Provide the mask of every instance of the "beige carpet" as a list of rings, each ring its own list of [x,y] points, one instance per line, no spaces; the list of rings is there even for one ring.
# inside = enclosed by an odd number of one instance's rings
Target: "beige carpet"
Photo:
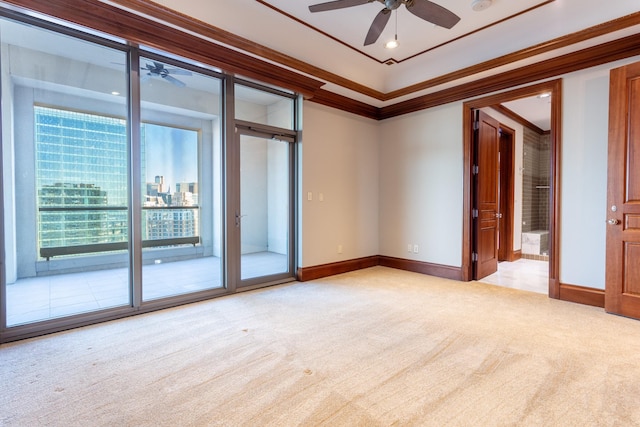
[[[528,426],[615,426],[640,425],[640,322],[606,314],[601,309],[553,300],[541,295],[476,283],[462,283],[379,267],[310,282],[280,286],[0,346],[0,425],[5,426],[376,426]]]

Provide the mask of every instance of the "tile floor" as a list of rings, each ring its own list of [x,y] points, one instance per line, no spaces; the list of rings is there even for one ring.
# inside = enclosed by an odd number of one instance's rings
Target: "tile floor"
[[[129,303],[128,268],[85,272],[21,279],[12,284],[7,284],[7,325],[11,326],[126,305]],[[147,265],[143,266],[143,283],[151,285],[143,286],[143,300],[150,300],[204,290],[222,287],[220,261],[216,256],[182,261]],[[241,262],[242,277],[245,279],[283,272],[287,271],[287,256],[270,252],[243,255]]]
[[[546,294],[548,295],[548,272],[549,266],[548,262],[528,259],[521,259],[514,262],[499,262],[497,272],[478,281],[486,283],[517,289]]]

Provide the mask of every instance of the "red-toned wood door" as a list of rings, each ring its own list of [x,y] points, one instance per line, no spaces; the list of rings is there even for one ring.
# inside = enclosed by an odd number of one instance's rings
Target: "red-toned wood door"
[[[612,70],[610,77],[608,181],[607,229],[606,238],[606,275],[605,308],[607,312],[640,319],[640,62],[631,65]]]
[[[474,209],[473,213],[474,243],[474,279],[478,280],[497,271],[498,261],[498,242],[499,220],[498,216],[499,198],[499,122],[478,109],[475,116],[474,134]]]
[[[514,169],[514,149],[515,131],[503,125],[500,125],[499,156],[499,205],[498,209],[499,215],[499,238],[498,261],[513,261],[513,211],[514,185],[513,181]]]

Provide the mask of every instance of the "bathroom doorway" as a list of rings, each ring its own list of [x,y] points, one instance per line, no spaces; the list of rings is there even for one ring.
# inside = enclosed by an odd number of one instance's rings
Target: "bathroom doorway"
[[[559,181],[556,171],[560,150],[560,132],[561,80],[556,80],[465,103],[465,121],[471,118],[473,109],[481,109],[487,111],[508,129],[514,130],[510,147],[514,151],[503,150],[500,160],[502,181],[500,200],[502,205],[498,211],[498,217],[502,214],[499,240],[501,247],[497,272],[479,279],[484,282],[544,293],[557,299],[559,292],[558,274],[559,263],[557,234],[555,228],[558,216],[558,209],[556,198]],[[465,221],[463,262],[468,281],[473,278],[473,241],[472,180],[473,174],[471,137],[474,130],[470,127],[465,132],[465,184],[469,189],[469,199],[464,201],[470,215]],[[509,172],[513,180],[509,184]],[[503,144],[509,144],[507,137]]]

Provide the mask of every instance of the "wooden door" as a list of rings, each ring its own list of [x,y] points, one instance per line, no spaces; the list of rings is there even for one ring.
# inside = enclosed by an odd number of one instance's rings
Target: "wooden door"
[[[499,238],[498,261],[513,261],[513,212],[514,186],[513,182],[514,168],[514,148],[513,144],[515,131],[503,125],[500,125],[499,160],[499,234]]]
[[[640,62],[628,66],[612,70],[610,84],[608,183],[607,225],[606,242],[606,275],[605,308],[608,312],[640,319]]]
[[[475,200],[473,213],[474,221],[474,279],[478,280],[497,271],[498,259],[498,215],[499,193],[498,189],[499,177],[499,123],[487,114],[477,110],[474,136],[474,172]]]

